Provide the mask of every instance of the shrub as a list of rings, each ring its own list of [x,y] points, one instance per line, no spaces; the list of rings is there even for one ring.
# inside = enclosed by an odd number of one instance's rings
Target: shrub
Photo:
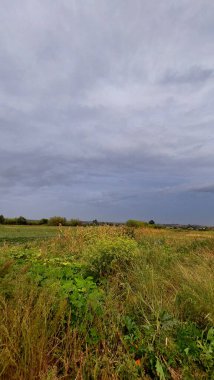
[[[2,215],[0,215],[0,224],[4,224],[5,220],[4,216]]]
[[[55,217],[51,217],[48,222],[49,225],[53,226],[66,225],[66,218],[58,216],[53,216]]]
[[[134,227],[137,228],[145,226],[146,223],[145,222],[132,219],[130,219],[126,222],[126,226],[130,227]]]
[[[73,227],[77,226],[81,226],[82,224],[82,222],[78,219],[72,219],[67,223],[69,226],[73,226]]]
[[[90,249],[90,253],[87,252],[87,256],[89,259],[88,267],[91,275],[97,277],[107,276],[114,273],[119,269],[126,268],[129,266],[136,256],[137,250],[137,242],[127,237],[116,237],[113,239],[103,239],[96,241]]]
[[[19,225],[26,225],[27,223],[27,219],[25,217],[21,216],[16,219],[16,223]]]
[[[150,220],[149,223],[150,225],[154,225],[155,224],[154,220]]]
[[[48,224],[48,220],[49,219],[43,218],[39,220],[38,223],[39,225]]]
[[[17,219],[15,218],[5,218],[5,220],[4,224],[10,225],[14,225],[17,224]]]

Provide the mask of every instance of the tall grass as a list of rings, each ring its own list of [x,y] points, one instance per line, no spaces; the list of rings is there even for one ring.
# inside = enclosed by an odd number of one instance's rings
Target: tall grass
[[[59,229],[57,236],[53,239],[22,244],[4,245],[0,248],[0,378],[4,380],[11,379],[18,380],[99,379],[211,379],[213,375],[214,329],[214,266],[213,262],[214,238],[204,233],[197,235],[193,234],[142,228],[136,230],[123,227],[79,227],[72,229]]]

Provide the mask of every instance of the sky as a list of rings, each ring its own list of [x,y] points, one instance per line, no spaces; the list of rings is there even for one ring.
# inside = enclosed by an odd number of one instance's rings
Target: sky
[[[10,217],[22,215],[33,219],[58,215],[85,220],[125,221],[130,218],[145,220],[152,219],[160,223],[189,223],[214,225],[214,2],[209,0],[1,0],[0,9],[0,214]]]

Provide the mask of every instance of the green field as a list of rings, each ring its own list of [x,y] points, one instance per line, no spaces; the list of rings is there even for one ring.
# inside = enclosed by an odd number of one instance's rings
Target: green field
[[[164,229],[115,227],[88,227],[64,228],[44,226],[0,226],[0,380],[23,380],[94,379],[101,380],[170,379],[174,380],[205,379],[214,379],[214,233],[209,231],[176,231]]]
[[[56,235],[58,231],[58,227],[46,226],[16,226],[0,225],[0,244],[5,242],[18,243],[23,243],[32,240],[39,239],[48,238],[56,236]]]

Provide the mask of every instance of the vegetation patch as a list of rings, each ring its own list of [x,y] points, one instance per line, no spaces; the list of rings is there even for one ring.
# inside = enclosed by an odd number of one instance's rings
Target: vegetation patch
[[[4,238],[0,248],[0,376],[2,380],[14,379],[40,379],[44,380],[71,379],[212,379],[214,371],[214,271],[213,257],[214,237],[210,232],[193,233],[149,228],[148,226],[129,227],[99,226],[68,228],[43,226],[34,227],[28,226],[16,227],[2,226],[1,232]],[[26,238],[25,242],[15,241],[21,232]],[[46,235],[47,229],[56,236]]]

